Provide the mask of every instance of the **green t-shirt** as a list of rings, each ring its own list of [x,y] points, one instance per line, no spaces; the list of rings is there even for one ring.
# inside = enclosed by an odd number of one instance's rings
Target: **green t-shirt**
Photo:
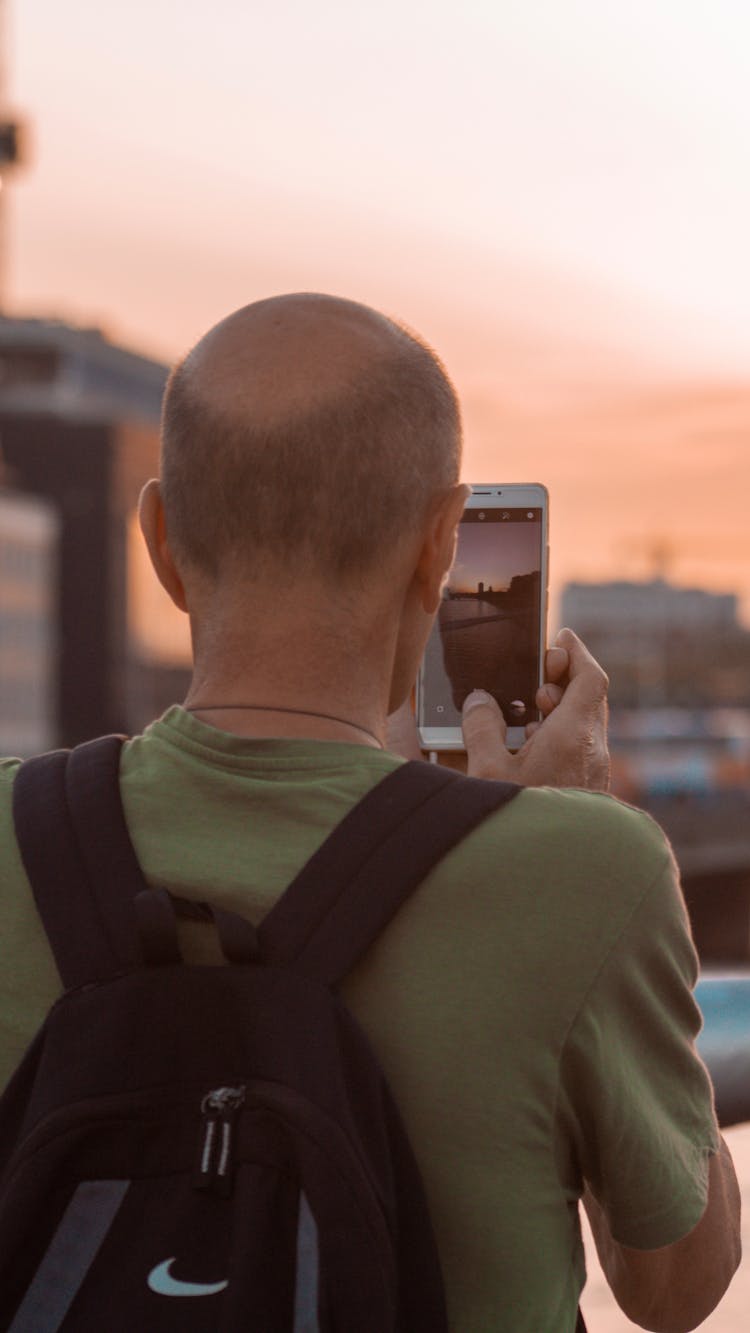
[[[697,1223],[706,1204],[707,1156],[718,1147],[710,1087],[693,1045],[700,1019],[691,994],[697,967],[672,856],[658,827],[644,815],[607,797],[578,791],[529,789],[487,820],[431,872],[345,983],[342,994],[372,1041],[401,1108],[422,1171],[439,1244],[452,1333],[568,1333],[585,1275],[577,1212],[583,1174],[606,1209],[615,1239],[635,1248],[652,1249],[679,1239]],[[352,805],[401,760],[370,748],[331,742],[243,739],[215,730],[176,706],[123,749],[121,783],[126,819],[148,882],[261,919],[305,860]],[[17,760],[0,765],[0,1087],[4,1084],[61,986],[31,898],[12,831],[11,794]],[[210,928],[188,921],[182,925],[185,953],[196,962],[217,958]]]

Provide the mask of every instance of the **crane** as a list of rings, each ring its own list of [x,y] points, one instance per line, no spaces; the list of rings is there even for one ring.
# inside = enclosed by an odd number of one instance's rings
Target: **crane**
[[[750,561],[750,539],[746,536],[723,534],[679,539],[655,533],[650,535],[624,537],[615,543],[615,550],[618,556],[624,558],[639,556],[647,559],[653,578],[665,580],[677,561],[681,559],[694,559],[735,563]]]
[[[4,284],[5,236],[5,203],[3,195],[8,180],[14,170],[24,162],[24,122],[19,118],[10,114],[6,107],[5,93],[6,55],[6,21],[7,17],[6,0],[0,0],[0,312],[5,305]]]

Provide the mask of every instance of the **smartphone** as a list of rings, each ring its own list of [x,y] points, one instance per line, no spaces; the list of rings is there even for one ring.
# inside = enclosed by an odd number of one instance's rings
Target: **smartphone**
[[[416,706],[420,743],[426,751],[464,750],[461,728],[461,709],[467,695],[477,687],[487,691],[498,701],[507,725],[507,747],[515,750],[523,744],[526,724],[539,718],[535,705],[535,694],[543,679],[548,592],[548,493],[540,484],[475,484],[459,525],[457,551],[417,679]]]

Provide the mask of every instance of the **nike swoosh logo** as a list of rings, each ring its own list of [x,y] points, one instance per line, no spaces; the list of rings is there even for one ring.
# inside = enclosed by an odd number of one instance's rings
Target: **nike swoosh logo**
[[[157,1294],[170,1297],[198,1297],[215,1295],[227,1288],[228,1284],[227,1280],[212,1284],[198,1283],[178,1280],[172,1277],[169,1271],[171,1266],[175,1261],[175,1256],[154,1267],[147,1279],[149,1289]]]

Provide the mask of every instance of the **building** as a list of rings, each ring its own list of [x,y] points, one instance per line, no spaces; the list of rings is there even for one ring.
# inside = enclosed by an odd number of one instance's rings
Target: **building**
[[[675,586],[658,577],[649,582],[568,583],[563,592],[563,615],[592,629],[606,631],[609,635],[622,637],[634,632],[648,632],[662,627],[700,631],[726,632],[737,627],[737,597],[733,594],[717,594],[701,589]]]
[[[59,525],[55,508],[43,501],[0,490],[0,754],[22,757],[54,747],[57,741],[56,692],[57,656],[55,590]]]
[[[176,651],[174,662],[150,658],[146,644],[132,633],[128,593],[132,520],[142,483],[158,470],[158,420],[167,367],[112,343],[99,330],[79,329],[55,321],[0,318],[0,442],[7,484],[50,505],[57,514],[59,535],[55,593],[59,655],[54,709],[60,744],[72,744],[105,731],[136,731],[165,706],[183,695],[187,675]]]
[[[750,633],[739,624],[737,598],[733,593],[719,594],[700,589],[678,587],[660,578],[647,582],[569,583],[562,592],[561,618],[578,632],[610,675],[610,698],[612,705],[631,708],[673,706],[694,708],[724,706],[750,707]]]

